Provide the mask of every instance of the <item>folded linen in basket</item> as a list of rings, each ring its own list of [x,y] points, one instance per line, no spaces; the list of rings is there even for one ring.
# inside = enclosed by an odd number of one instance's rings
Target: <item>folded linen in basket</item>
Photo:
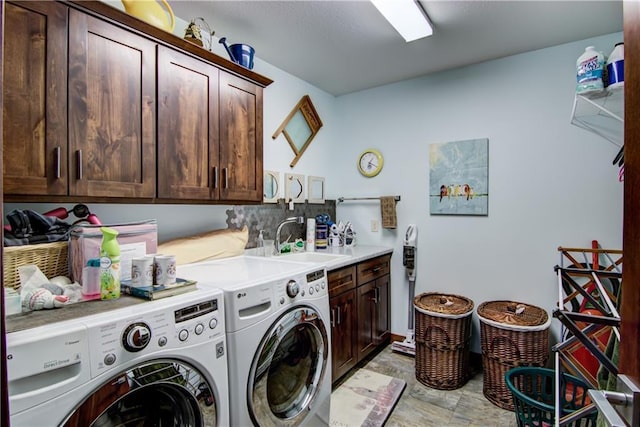
[[[396,201],[395,196],[382,196],[380,198],[382,225],[383,228],[391,229],[395,229],[397,226],[396,205]]]

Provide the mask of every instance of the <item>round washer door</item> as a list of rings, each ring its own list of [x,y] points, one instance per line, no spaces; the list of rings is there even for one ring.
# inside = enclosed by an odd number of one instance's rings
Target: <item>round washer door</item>
[[[254,424],[262,426],[297,426],[304,420],[312,408],[325,374],[329,344],[327,330],[317,311],[310,307],[298,306],[286,312],[272,325],[263,338],[253,360],[249,376],[248,393],[248,408]]]
[[[173,426],[190,427],[215,426],[217,421],[216,402],[213,390],[206,378],[194,367],[182,361],[163,359],[139,364],[113,377],[88,397],[68,417],[62,425],[66,427],[77,426],[109,427],[114,426]]]

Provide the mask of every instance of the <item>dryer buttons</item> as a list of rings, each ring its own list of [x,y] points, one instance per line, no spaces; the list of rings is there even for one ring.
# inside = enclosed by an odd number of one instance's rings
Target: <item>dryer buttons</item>
[[[218,323],[217,318],[214,317],[209,321],[209,325],[210,329],[215,329],[217,327]]]
[[[163,336],[158,339],[158,346],[160,347],[164,347],[167,343],[168,341],[166,337],[164,336]]]
[[[189,332],[185,329],[183,329],[179,331],[178,336],[179,340],[184,342],[185,341],[187,340],[189,336]]]
[[[204,329],[204,325],[200,323],[199,323],[195,325],[194,331],[196,335],[200,335],[203,333]]]
[[[105,365],[109,366],[115,363],[116,359],[116,358],[115,354],[111,353],[105,355],[104,360]]]

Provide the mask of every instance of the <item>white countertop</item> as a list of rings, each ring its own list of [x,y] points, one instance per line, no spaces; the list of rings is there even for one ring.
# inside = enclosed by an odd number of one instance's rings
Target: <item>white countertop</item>
[[[393,253],[393,248],[385,246],[357,245],[350,247],[329,247],[325,249],[312,252],[303,252],[288,254],[274,255],[272,258],[283,261],[315,263],[319,265],[324,265],[328,271],[334,270],[339,268],[383,255]],[[318,254],[337,255],[326,260],[312,261],[303,258],[307,256],[303,254],[309,254],[309,258],[313,257],[313,254]],[[254,248],[245,251],[245,255],[250,256],[256,256],[257,250]],[[300,259],[295,258],[300,254]]]

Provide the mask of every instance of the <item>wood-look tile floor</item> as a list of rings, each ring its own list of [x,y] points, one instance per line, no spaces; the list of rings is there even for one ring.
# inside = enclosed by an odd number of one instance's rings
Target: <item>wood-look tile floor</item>
[[[419,427],[515,427],[517,424],[514,413],[498,407],[485,398],[482,391],[483,387],[482,372],[477,373],[461,388],[454,390],[439,390],[428,387],[416,380],[415,373],[415,358],[403,354],[394,352],[389,345],[361,367],[383,374],[404,380],[407,384],[402,396],[387,421],[386,426]]]

